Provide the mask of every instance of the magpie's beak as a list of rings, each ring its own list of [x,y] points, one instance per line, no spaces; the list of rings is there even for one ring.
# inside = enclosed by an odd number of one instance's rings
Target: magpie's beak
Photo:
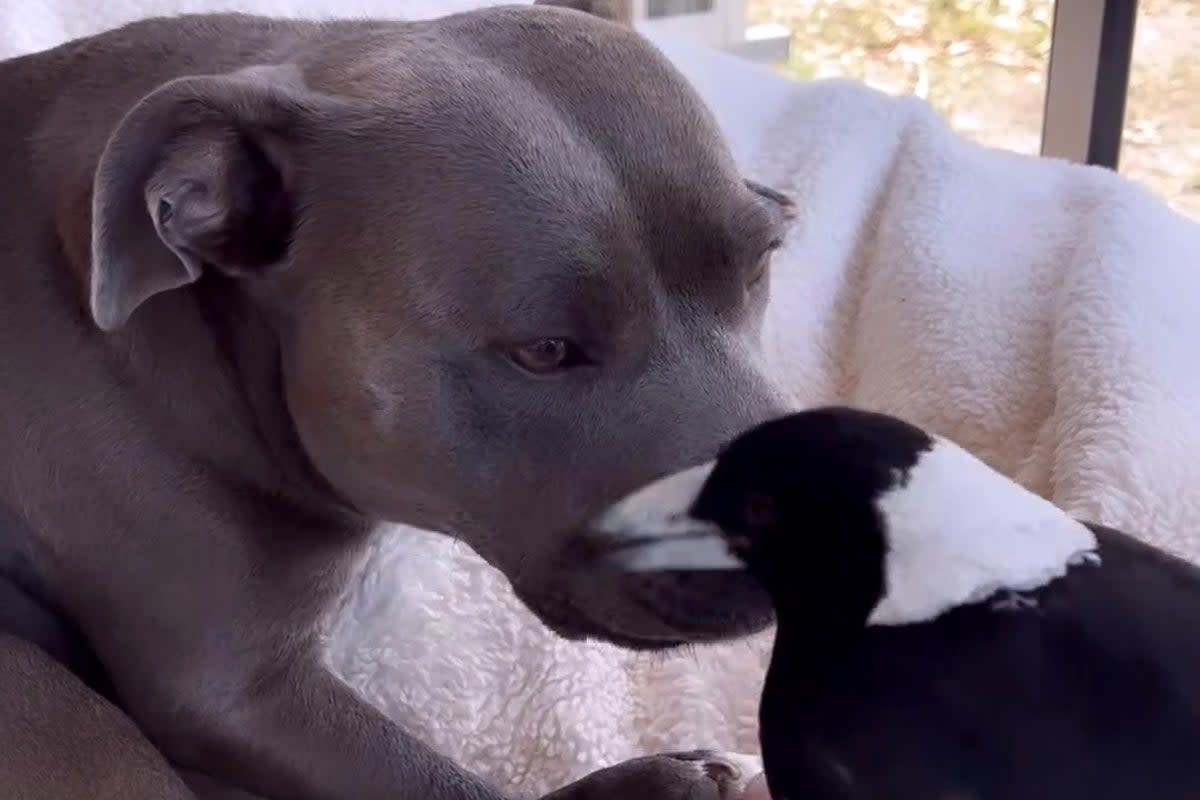
[[[588,526],[587,537],[598,554],[600,563],[627,572],[742,570],[746,564],[733,555],[721,530],[713,523],[690,516],[689,512],[713,468],[712,462],[664,477],[640,489],[617,503]]]
[[[632,531],[602,556],[603,563],[625,572],[708,571],[742,570],[746,565],[731,553],[720,530],[714,526],[698,522],[692,528],[676,522],[671,529],[658,534]]]

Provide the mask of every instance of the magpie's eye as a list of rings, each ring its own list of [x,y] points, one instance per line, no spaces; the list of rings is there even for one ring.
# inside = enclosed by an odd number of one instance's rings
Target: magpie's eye
[[[509,352],[509,358],[519,367],[527,372],[537,375],[545,375],[589,363],[583,352],[576,343],[564,338],[547,337],[513,347]]]
[[[743,518],[746,525],[751,528],[761,528],[774,524],[777,519],[777,510],[773,499],[764,493],[754,493],[746,501],[743,513]]]

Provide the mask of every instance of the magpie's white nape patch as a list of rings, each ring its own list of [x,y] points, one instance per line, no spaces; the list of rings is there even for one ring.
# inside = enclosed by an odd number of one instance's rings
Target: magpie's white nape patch
[[[616,504],[591,525],[591,534],[607,542],[609,549],[604,561],[626,572],[741,570],[746,565],[730,552],[722,531],[714,524],[688,516],[689,512],[716,463],[709,462],[667,476],[642,487]]]
[[[1001,590],[1021,591],[1038,588],[1064,575],[1073,564],[1094,553],[1097,546],[1093,532],[1056,506],[999,473],[952,442],[935,437],[933,447],[922,453],[915,464],[875,501],[884,525],[888,552],[886,558],[886,593],[867,620],[873,625],[899,625],[927,621],[954,607],[984,600]]]

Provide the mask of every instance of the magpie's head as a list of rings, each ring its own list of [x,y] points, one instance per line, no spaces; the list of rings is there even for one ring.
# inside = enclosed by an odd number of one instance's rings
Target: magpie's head
[[[631,572],[718,570],[748,570],[767,588],[781,622],[794,619],[805,624],[903,624],[928,620],[956,605],[976,601],[1003,588],[1030,588],[1061,574],[1067,561],[1095,547],[1090,531],[1058,509],[999,474],[953,444],[892,416],[833,406],[795,413],[751,428],[726,446],[715,461],[663,478],[621,501],[592,523],[588,536],[605,564]]]

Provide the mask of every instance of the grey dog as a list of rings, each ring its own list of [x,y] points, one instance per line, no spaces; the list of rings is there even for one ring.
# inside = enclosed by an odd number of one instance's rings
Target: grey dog
[[[771,251],[779,244],[790,206],[779,194],[742,180],[703,104],[656,50],[626,27],[568,8],[512,6],[419,22],[297,22],[231,15],[150,20],[0,65],[0,574],[0,794],[7,798],[258,796],[307,800],[491,800],[501,793],[378,714],[323,667],[317,630],[382,520],[454,533],[505,574],[523,601],[560,634],[652,649],[743,634],[770,622],[767,599],[740,575],[631,577],[572,569],[573,527],[644,480],[706,458],[735,433],[790,406],[765,375],[760,340]],[[643,757],[595,774],[555,794],[562,799],[724,797],[735,769],[718,753]]]

